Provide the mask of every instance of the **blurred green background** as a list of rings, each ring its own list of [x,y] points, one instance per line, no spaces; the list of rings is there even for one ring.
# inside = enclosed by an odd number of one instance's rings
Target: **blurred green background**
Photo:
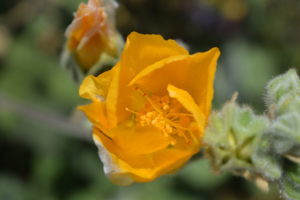
[[[59,62],[64,40],[64,31],[72,19],[72,14],[76,9],[81,0],[1,0],[0,13],[0,200],[100,200],[160,200],[164,199],[185,200],[269,200],[280,199],[275,186],[268,194],[261,192],[252,184],[241,178],[226,174],[218,175],[212,173],[206,160],[193,160],[176,174],[162,177],[151,183],[137,184],[127,187],[119,187],[112,184],[104,176],[101,163],[97,155],[97,149],[91,141],[89,129],[78,123],[74,111],[76,106],[84,103],[77,95],[78,86],[73,82],[69,72],[61,68]],[[234,91],[239,91],[239,102],[249,104],[260,112],[264,112],[263,90],[266,82],[276,75],[292,67],[300,69],[300,0],[294,0],[119,0],[119,8],[117,12],[117,26],[124,38],[132,31],[161,34],[166,38],[180,39],[190,47],[190,52],[204,51],[215,46],[220,47],[222,54],[218,67],[214,105],[217,110],[223,103],[230,98]]]

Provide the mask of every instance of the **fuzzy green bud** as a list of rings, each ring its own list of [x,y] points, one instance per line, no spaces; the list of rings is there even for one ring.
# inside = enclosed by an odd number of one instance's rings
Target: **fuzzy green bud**
[[[212,161],[214,168],[218,171],[231,171],[238,174],[241,174],[248,170],[254,172],[256,168],[254,159],[257,151],[257,145],[263,132],[265,131],[269,124],[269,120],[264,116],[257,116],[250,107],[239,107],[233,100],[232,102],[227,103],[220,112],[216,112],[211,115],[210,121],[205,136],[204,141],[207,146],[207,155]]]
[[[274,104],[278,104],[285,96],[292,93],[293,94],[297,93],[297,91],[299,95],[300,85],[300,83],[296,70],[292,69],[290,70],[284,74],[276,77],[269,82],[266,88],[267,90],[267,97],[266,95],[268,105]]]
[[[270,112],[269,118],[263,115],[256,115],[251,108],[238,106],[233,100],[226,104],[220,112],[215,112],[211,115],[209,123],[204,139],[207,148],[206,154],[212,162],[213,166],[216,171],[229,171],[242,176],[255,182],[258,186],[264,190],[268,190],[268,183],[273,182],[278,184],[284,197],[289,200],[293,200],[300,199],[300,98],[300,81],[295,70],[291,69],[286,73],[271,80],[266,87],[266,91],[267,105]]]
[[[269,130],[265,132],[264,136],[269,144],[267,148],[269,152],[269,156],[273,154],[273,158],[278,158],[281,160],[282,176],[276,181],[280,187],[281,193],[285,199],[292,200],[296,200],[300,199],[300,81],[295,70],[291,69],[286,73],[270,81],[267,87],[267,103],[271,112],[272,120]]]
[[[273,152],[275,152],[280,155],[286,155],[286,154],[298,157],[300,157],[300,81],[296,72],[296,70],[291,69],[286,73],[282,75],[277,77],[270,81],[267,87],[267,98],[272,100],[275,110],[274,109],[272,124],[269,130],[269,139],[272,143],[271,147]],[[272,110],[272,105],[269,105],[271,108]]]

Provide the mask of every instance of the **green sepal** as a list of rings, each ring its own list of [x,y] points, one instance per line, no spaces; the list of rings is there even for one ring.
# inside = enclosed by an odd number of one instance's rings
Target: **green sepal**
[[[268,117],[255,115],[251,108],[238,106],[233,100],[232,102],[227,103],[220,112],[216,112],[211,115],[208,127],[204,138],[204,142],[207,147],[207,155],[212,161],[213,166],[216,171],[231,171],[237,174],[241,174],[246,171],[257,173],[257,168],[254,163],[262,162],[263,158],[259,157],[260,160],[254,161],[256,158],[255,154],[257,151],[257,145],[263,132],[266,130],[269,125]]]
[[[257,172],[270,181],[272,181],[276,180],[280,178],[282,174],[281,161],[282,160],[280,156],[278,156],[274,151],[273,153],[271,148],[272,142],[270,139],[270,135],[268,132],[264,132],[264,134],[260,136],[260,138],[257,143],[256,149],[252,156],[252,159]]]
[[[299,112],[291,112],[287,114],[285,114],[276,118],[273,123],[271,129],[272,134],[271,138],[273,142],[272,143],[272,148],[276,153],[281,155],[285,154],[289,154],[297,156],[300,156],[299,151],[300,153],[300,109]]]

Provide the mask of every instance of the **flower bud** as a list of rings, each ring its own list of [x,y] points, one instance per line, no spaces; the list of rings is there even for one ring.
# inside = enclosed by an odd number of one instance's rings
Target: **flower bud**
[[[265,116],[256,116],[251,108],[238,106],[233,100],[225,105],[222,110],[211,115],[208,128],[207,128],[204,140],[207,146],[207,155],[212,161],[214,168],[219,171],[230,171],[238,175],[241,175],[248,179],[255,181],[258,186],[264,190],[268,190],[268,182],[275,182],[279,186],[284,197],[291,200],[300,199],[300,134],[300,82],[295,70],[289,70],[288,72],[271,80],[267,87],[267,102],[269,110],[272,111],[270,119]]]
[[[300,157],[300,135],[299,137],[300,129],[300,81],[295,70],[291,69],[286,73],[271,80],[267,87],[267,98],[272,100],[275,110],[273,118],[272,124],[269,131],[271,136],[269,138],[272,142],[271,151],[275,152],[280,155],[286,155],[296,157]]]
[[[74,19],[67,29],[66,34],[67,39],[65,52],[72,57],[80,68],[84,73],[88,72],[91,68],[102,62],[106,62],[105,60],[110,60],[119,56],[120,50],[123,46],[123,42],[121,36],[116,30],[114,21],[116,4],[115,0],[89,0],[87,4],[81,3],[77,11],[74,16]],[[63,58],[65,63],[70,56],[63,56],[68,58]]]
[[[208,128],[207,128],[204,141],[207,146],[207,154],[212,161],[215,169],[219,171],[223,171],[227,170],[232,171],[238,174],[242,174],[247,170],[253,171],[255,168],[254,163],[255,165],[254,157],[257,147],[258,140],[269,124],[268,119],[264,116],[259,116],[255,115],[252,109],[248,107],[239,107],[233,100],[225,105],[221,111],[212,114],[210,120]]]
[[[297,92],[297,90],[299,95],[300,85],[300,81],[297,75],[297,74],[296,70],[292,69],[290,70],[284,74],[273,79],[269,82],[266,88],[267,90],[267,102],[269,106],[272,104],[277,104],[283,101],[283,99],[286,95]]]

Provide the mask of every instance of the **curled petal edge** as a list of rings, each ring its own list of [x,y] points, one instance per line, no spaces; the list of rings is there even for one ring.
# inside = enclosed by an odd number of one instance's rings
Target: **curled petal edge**
[[[134,181],[130,175],[122,170],[114,161],[113,155],[110,154],[105,148],[101,142],[94,133],[93,138],[93,139],[95,143],[98,148],[98,154],[100,158],[100,159],[103,163],[103,169],[105,174],[113,183],[124,186],[132,184]]]

